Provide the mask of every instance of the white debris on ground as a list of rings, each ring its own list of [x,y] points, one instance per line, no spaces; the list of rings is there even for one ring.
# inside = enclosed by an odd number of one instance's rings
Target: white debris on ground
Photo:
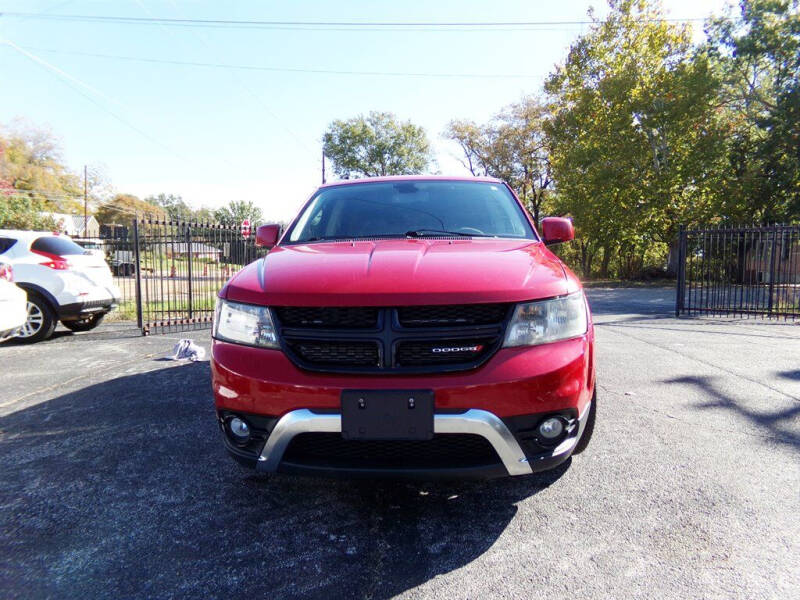
[[[195,344],[193,340],[186,338],[188,339],[181,339],[174,347],[170,358],[174,360],[182,360],[187,359],[193,362],[204,359],[206,354],[205,349],[197,344]]]

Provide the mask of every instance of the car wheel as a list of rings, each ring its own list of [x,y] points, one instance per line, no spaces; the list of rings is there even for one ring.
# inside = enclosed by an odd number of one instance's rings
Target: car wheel
[[[18,339],[23,343],[35,343],[49,338],[52,334],[56,325],[56,320],[54,312],[48,303],[40,297],[36,295],[29,294],[27,302],[27,318],[26,322],[22,327],[18,335]]]
[[[595,424],[597,407],[597,395],[596,390],[593,396],[587,421],[581,437],[572,454],[579,454],[586,449],[592,437]]]
[[[80,332],[92,330],[101,323],[106,313],[96,313],[85,318],[73,321],[62,321],[62,324],[67,328],[74,332]]]

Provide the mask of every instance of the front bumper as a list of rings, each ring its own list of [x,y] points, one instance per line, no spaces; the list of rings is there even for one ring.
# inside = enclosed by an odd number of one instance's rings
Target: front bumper
[[[551,451],[532,457],[527,456],[514,436],[502,420],[488,411],[472,409],[460,414],[435,414],[434,419],[434,434],[469,434],[481,436],[491,444],[507,474],[512,476],[529,474],[555,467],[570,456],[583,432],[589,413],[589,404],[583,413],[578,419],[577,431],[565,439]],[[281,466],[284,453],[290,442],[297,434],[314,432],[341,433],[341,414],[317,414],[303,408],[284,415],[276,424],[259,456],[256,469],[263,472],[277,472]],[[421,475],[428,472],[424,470],[405,470],[404,475]],[[383,473],[375,469],[360,470],[375,476]],[[343,469],[352,474],[358,474],[359,468]],[[290,463],[287,470],[295,470]],[[396,474],[396,469],[386,470]],[[306,467],[304,471],[312,470]]]
[[[407,477],[444,476],[450,475],[458,477],[473,476],[487,477],[525,475],[554,468],[569,458],[583,434],[591,407],[590,402],[575,421],[575,425],[567,436],[553,448],[534,454],[525,451],[517,438],[503,420],[490,412],[478,409],[471,409],[458,414],[447,413],[434,415],[434,435],[447,434],[480,436],[490,444],[498,458],[497,462],[466,467],[424,468],[379,468],[352,464],[347,466],[311,465],[284,459],[287,449],[297,435],[312,433],[341,433],[341,415],[336,413],[319,413],[306,409],[299,409],[287,413],[276,422],[256,458],[252,458],[225,438],[228,449],[235,459],[261,472],[272,473],[280,471],[310,475],[382,476],[386,475]]]
[[[258,441],[247,448],[238,447],[225,435],[227,450],[240,462],[264,472],[288,472],[317,475],[344,474],[351,476],[447,477],[520,475],[550,469],[569,458],[583,433],[591,405],[594,386],[593,341],[591,330],[586,336],[536,347],[500,349],[486,364],[474,370],[448,374],[359,376],[308,372],[298,368],[280,351],[247,347],[214,340],[212,350],[212,380],[215,402],[222,424],[227,415],[242,415],[259,429]],[[298,460],[297,446],[315,446],[318,459],[323,447],[341,445],[341,392],[352,389],[430,389],[435,395],[434,438],[458,435],[480,443],[492,458],[472,462],[456,452],[453,460],[430,461],[418,446],[413,451],[420,461],[395,460],[390,469],[374,460],[352,461],[345,466],[324,460]],[[570,434],[554,447],[531,442],[531,430],[544,416],[558,414],[571,421]],[[344,454],[353,448],[340,448]],[[384,446],[376,450],[385,455]]]

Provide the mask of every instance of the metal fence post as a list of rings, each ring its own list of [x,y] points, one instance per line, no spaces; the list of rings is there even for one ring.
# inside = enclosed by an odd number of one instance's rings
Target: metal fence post
[[[190,223],[186,223],[185,236],[187,252],[187,264],[188,286],[188,315],[189,319],[193,319],[193,288],[192,265],[192,256],[191,227]]]
[[[773,298],[775,286],[776,266],[776,253],[778,238],[778,228],[776,225],[773,230],[770,258],[769,283],[768,286],[768,314],[771,315],[773,311],[774,303]]]
[[[675,317],[679,316],[684,307],[685,281],[686,236],[686,232],[683,224],[679,225],[678,240],[678,264],[677,283],[676,298]]]
[[[138,216],[133,219],[134,252],[135,258],[135,294],[136,304],[137,326],[144,331],[142,298],[141,287],[141,263],[139,237]]]

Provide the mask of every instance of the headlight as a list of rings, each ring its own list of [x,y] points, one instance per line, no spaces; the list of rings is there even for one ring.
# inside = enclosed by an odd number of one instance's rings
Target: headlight
[[[215,310],[215,317],[213,325],[213,338],[236,343],[267,348],[278,348],[279,346],[276,332],[272,321],[270,312],[267,307],[231,302],[218,298]]]
[[[586,333],[588,324],[585,300],[582,292],[577,292],[564,297],[521,304],[517,305],[505,336],[504,347],[532,345],[537,345],[580,336]]]

